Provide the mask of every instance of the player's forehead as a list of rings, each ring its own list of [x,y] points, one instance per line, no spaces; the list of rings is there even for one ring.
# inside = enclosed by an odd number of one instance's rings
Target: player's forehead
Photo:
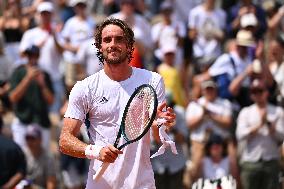
[[[109,37],[124,36],[124,32],[123,31],[120,27],[116,25],[111,24],[106,26],[105,26],[102,31],[102,38]]]

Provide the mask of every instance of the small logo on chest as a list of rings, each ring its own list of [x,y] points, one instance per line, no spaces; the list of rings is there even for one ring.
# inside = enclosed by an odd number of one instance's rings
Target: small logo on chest
[[[102,98],[99,102],[100,104],[104,104],[108,102],[108,99],[106,97],[102,97]]]

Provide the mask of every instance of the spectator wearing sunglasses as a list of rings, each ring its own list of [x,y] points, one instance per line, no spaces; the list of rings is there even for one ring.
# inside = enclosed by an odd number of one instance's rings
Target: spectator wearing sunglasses
[[[244,107],[240,112],[237,122],[237,128],[236,133],[239,144],[243,144],[241,151],[241,178],[243,186],[243,189],[254,189],[256,188],[269,189],[273,188],[277,189],[279,185],[278,178],[280,168],[279,161],[280,156],[279,149],[279,145],[284,138],[284,113],[282,108],[271,104],[267,100],[269,93],[264,81],[257,79],[252,81],[250,88],[250,97],[254,103],[248,107]]]

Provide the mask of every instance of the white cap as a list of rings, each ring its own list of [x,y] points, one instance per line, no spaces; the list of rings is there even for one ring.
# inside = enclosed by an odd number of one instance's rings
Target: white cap
[[[246,30],[242,30],[238,31],[236,38],[236,44],[240,46],[253,47],[257,46],[256,45],[255,39],[254,38],[251,32]]]
[[[87,0],[70,0],[69,5],[72,7],[76,6],[77,4],[82,3],[87,4]]]
[[[37,10],[37,12],[45,12],[43,11],[49,12],[53,12],[54,8],[53,9],[53,4],[50,2],[42,2],[38,5]]]
[[[256,14],[250,13],[246,14],[243,14],[245,15],[241,16],[240,20],[240,24],[242,28],[244,28],[250,26],[257,26],[257,22],[258,23],[256,16],[254,15]]]
[[[161,52],[163,56],[168,53],[176,53],[177,47],[177,39],[176,39],[172,37],[168,37],[165,42],[160,44],[161,45],[160,50],[161,48]]]

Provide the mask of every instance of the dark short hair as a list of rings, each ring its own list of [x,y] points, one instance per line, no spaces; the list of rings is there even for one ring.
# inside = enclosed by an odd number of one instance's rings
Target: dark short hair
[[[29,55],[27,56],[34,55],[39,55],[40,53],[40,48],[39,47],[35,45],[30,45],[32,46],[27,47],[24,52],[24,54]]]
[[[111,17],[103,21],[102,23],[97,26],[95,34],[95,43],[94,43],[97,49],[97,55],[99,59],[102,63],[104,63],[104,59],[102,53],[100,52],[102,41],[102,31],[106,26],[111,25],[115,25],[119,27],[123,30],[125,37],[127,41],[127,46],[130,50],[130,53],[127,54],[129,62],[131,61],[133,52],[134,50],[134,42],[135,42],[134,38],[134,34],[132,30],[127,24],[127,23],[119,19],[118,19]]]

